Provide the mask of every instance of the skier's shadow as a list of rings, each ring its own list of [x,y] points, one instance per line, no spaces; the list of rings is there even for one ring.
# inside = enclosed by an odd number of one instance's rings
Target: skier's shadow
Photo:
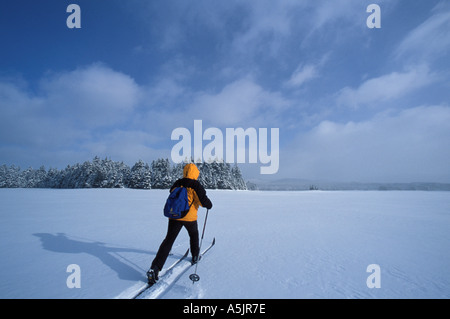
[[[57,233],[56,235],[47,233],[35,233],[33,235],[39,238],[44,249],[53,252],[75,254],[86,253],[96,257],[106,265],[116,272],[120,279],[133,281],[145,279],[145,270],[120,254],[121,252],[130,253],[141,253],[154,255],[154,252],[130,248],[113,247],[101,242],[95,242],[81,241],[69,238],[65,233]]]

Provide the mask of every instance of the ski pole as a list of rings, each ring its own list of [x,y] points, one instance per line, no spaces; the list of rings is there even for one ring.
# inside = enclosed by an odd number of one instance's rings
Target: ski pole
[[[199,260],[197,260],[194,273],[189,276],[189,279],[191,279],[194,285],[195,282],[200,280],[200,278],[197,274],[197,269]],[[199,255],[200,257],[202,243],[205,231],[209,210],[208,208],[206,214],[205,218],[205,222],[204,222],[202,234],[199,249]]]

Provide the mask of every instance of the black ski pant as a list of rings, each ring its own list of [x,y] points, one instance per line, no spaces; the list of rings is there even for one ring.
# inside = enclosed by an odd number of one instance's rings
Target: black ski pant
[[[190,248],[192,256],[199,256],[199,235],[197,221],[180,221],[172,219],[169,219],[168,230],[165,238],[161,244],[155,258],[154,259],[151,266],[151,269],[161,271],[164,265],[172,247],[182,227],[184,226],[188,232],[190,239]]]

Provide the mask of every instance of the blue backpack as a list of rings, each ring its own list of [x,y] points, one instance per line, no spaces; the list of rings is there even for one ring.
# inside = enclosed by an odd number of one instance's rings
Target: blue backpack
[[[166,201],[164,208],[164,216],[173,219],[178,219],[182,218],[186,216],[190,208],[188,198],[187,189],[183,187],[176,187],[170,194]]]

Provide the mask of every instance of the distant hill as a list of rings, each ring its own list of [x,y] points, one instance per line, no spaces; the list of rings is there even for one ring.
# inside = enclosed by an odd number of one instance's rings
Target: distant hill
[[[288,179],[281,179],[272,181],[255,179],[249,180],[246,187],[251,190],[333,190],[409,190],[432,191],[450,191],[450,183],[431,183],[425,182],[403,183],[372,183],[350,182],[313,181],[311,180],[287,178]]]

